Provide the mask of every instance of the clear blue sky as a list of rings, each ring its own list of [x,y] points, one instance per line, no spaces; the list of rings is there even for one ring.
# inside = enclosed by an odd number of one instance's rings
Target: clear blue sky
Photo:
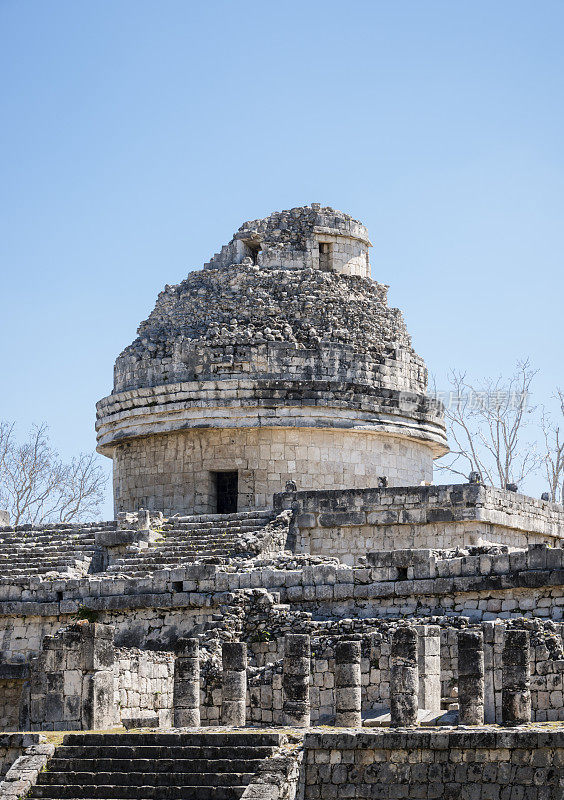
[[[2,79],[0,254],[2,270],[0,362],[2,366],[0,417],[16,420],[22,432],[33,422],[48,421],[53,442],[65,456],[94,447],[94,402],[111,390],[113,362],[152,307],[158,291],[204,263],[245,220],[313,201],[335,206],[366,222],[371,234],[373,277],[390,285],[390,302],[403,310],[416,347],[441,384],[451,365],[478,375],[510,371],[517,358],[529,355],[539,370],[536,399],[544,400],[562,379],[562,344],[564,168],[564,3],[547,0],[373,0],[284,2],[144,0],[52,1],[0,0],[0,72]]]

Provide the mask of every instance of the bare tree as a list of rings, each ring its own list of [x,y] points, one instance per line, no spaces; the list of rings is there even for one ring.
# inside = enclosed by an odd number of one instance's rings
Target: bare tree
[[[449,376],[451,391],[445,405],[445,413],[451,441],[451,452],[436,468],[449,473],[466,477],[470,471],[479,472],[482,482],[503,488],[510,483],[520,484],[532,472],[538,468],[540,460],[534,445],[524,441],[525,430],[535,409],[528,402],[531,384],[536,373],[531,367],[529,360],[518,362],[514,375],[507,379],[501,377],[484,379],[476,384],[466,379],[466,374],[452,370]]]
[[[44,523],[80,521],[97,514],[104,498],[106,479],[94,455],[81,454],[65,464],[49,442],[46,425],[34,426],[25,441],[19,444],[15,439],[14,426],[5,422],[0,422],[0,507],[6,507],[14,524],[40,524]]]
[[[560,424],[556,423],[548,413],[543,409],[541,424],[545,445],[545,453],[542,459],[542,464],[548,487],[549,498],[553,502],[562,502],[564,498],[564,433]],[[564,418],[564,390],[557,389],[556,398],[559,403],[561,414]]]

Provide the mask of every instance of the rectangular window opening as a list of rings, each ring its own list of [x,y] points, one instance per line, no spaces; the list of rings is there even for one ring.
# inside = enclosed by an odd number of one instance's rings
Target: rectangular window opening
[[[325,271],[332,271],[333,267],[333,247],[332,243],[323,242],[319,242],[319,266],[320,270]]]
[[[216,472],[212,473],[213,480],[215,491],[215,497],[216,505],[215,512],[219,514],[228,514],[237,512],[238,491],[238,471],[230,472]]]

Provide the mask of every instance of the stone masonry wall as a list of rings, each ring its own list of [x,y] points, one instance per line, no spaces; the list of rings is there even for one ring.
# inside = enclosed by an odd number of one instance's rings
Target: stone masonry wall
[[[20,757],[25,749],[40,742],[40,734],[24,733],[2,733],[0,736],[0,778],[4,776],[13,763]]]
[[[300,489],[306,490],[332,486],[338,489],[377,483],[378,476],[386,474],[393,484],[419,483],[432,478],[432,453],[428,445],[420,442],[338,430],[254,428],[239,429],[193,430],[135,440],[117,447],[114,458],[114,493],[117,511],[147,508],[163,511],[165,515],[173,513],[214,513],[212,471],[239,470],[238,511],[269,507],[273,494],[281,489],[288,480],[295,480]]]
[[[386,731],[370,733],[308,733],[305,738],[305,800],[335,800],[339,797],[387,800],[418,800],[436,798],[444,800],[560,800],[564,789],[564,732],[539,730],[517,731]]]
[[[295,515],[295,534],[298,550],[326,555],[337,555],[347,563],[353,563],[370,551],[380,551],[377,556],[383,564],[386,551],[416,548],[430,551],[442,548],[465,547],[489,544],[499,544],[514,548],[523,548],[529,544],[544,543],[558,546],[564,536],[564,510],[561,505],[490,487],[466,484],[434,486],[409,486],[329,491],[304,491],[277,494],[274,501],[274,509],[291,508]]]
[[[160,727],[173,726],[172,707],[174,672],[174,653],[151,651],[130,648],[117,648],[116,653],[114,681],[115,704],[122,720],[133,718],[138,719],[158,715]]]
[[[205,268],[212,269],[240,262],[245,258],[253,255],[252,245],[259,248],[255,254],[256,263],[262,267],[292,269],[312,267],[316,269],[331,268],[337,272],[368,277],[370,273],[368,250],[370,244],[365,226],[342,212],[313,203],[309,206],[274,213],[263,219],[245,222],[236,233],[232,240],[210,259]],[[334,244],[330,266],[320,253],[319,242]]]
[[[564,553],[563,549],[534,546],[527,550],[508,553],[474,555],[440,559],[426,551],[414,551],[403,576],[399,577],[397,567],[346,567],[335,564],[321,564],[292,569],[277,569],[267,566],[229,572],[210,564],[196,564],[172,570],[165,570],[143,579],[104,575],[68,580],[14,582],[7,579],[0,580],[0,639],[5,656],[28,656],[39,651],[43,637],[53,632],[83,607],[99,614],[98,621],[115,624],[117,646],[162,649],[173,645],[178,636],[197,635],[214,626],[217,609],[230,613],[237,592],[267,587],[281,602],[323,618],[389,618],[437,616],[466,616],[473,622],[518,617],[564,619]]]
[[[350,568],[327,564],[287,570],[265,567],[236,572],[223,572],[213,565],[197,565],[156,574],[149,579],[89,578],[66,581],[30,581],[25,600],[0,601],[0,627],[6,657],[29,658],[41,647],[41,637],[69,623],[81,607],[98,616],[98,622],[114,625],[117,646],[171,650],[181,636],[196,636],[208,644],[223,631],[244,632],[257,651],[257,668],[274,657],[260,651],[260,642],[274,631],[325,629],[331,620],[339,620],[338,632],[376,630],[402,618],[437,621],[443,626],[483,622],[505,619],[543,623],[561,637],[561,628],[552,621],[564,619],[564,551],[545,547],[532,547],[527,551],[439,560],[435,556],[418,559],[416,552],[406,578],[395,580],[376,580],[393,567]],[[562,714],[563,678],[561,644],[544,648],[541,643],[532,647],[533,705],[536,720],[542,720]],[[375,649],[376,638],[370,637],[370,652],[365,648],[362,665],[366,708],[386,701],[386,653]],[[312,697],[320,718],[330,712],[333,690],[327,670],[331,657],[321,633],[312,676]],[[442,664],[443,698],[456,702],[456,650],[445,650],[444,641],[456,633],[443,633]],[[275,669],[270,678],[266,671],[257,677],[262,722],[277,710]],[[128,700],[131,716],[149,709],[149,701]],[[244,603],[254,596],[262,612],[250,616]],[[244,612],[238,629],[234,621],[227,621],[235,607]],[[202,703],[216,709],[218,698],[204,699]],[[14,585],[0,583],[0,593],[13,591]],[[253,688],[249,695],[250,719],[254,713]],[[270,586],[272,595],[258,587]],[[78,684],[73,673],[69,685]],[[170,670],[169,654],[163,656]],[[40,666],[41,676],[50,670]],[[67,665],[69,671],[82,669]]]
[[[24,681],[20,679],[0,679],[0,731],[16,731],[20,729],[20,718],[22,697],[22,693],[24,686]]]

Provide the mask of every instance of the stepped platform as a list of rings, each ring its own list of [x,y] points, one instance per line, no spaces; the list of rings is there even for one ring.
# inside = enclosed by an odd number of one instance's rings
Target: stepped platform
[[[14,579],[35,576],[66,577],[73,578],[82,577],[88,573],[96,551],[95,538],[96,532],[100,530],[115,530],[116,522],[83,525],[51,525],[38,528],[28,525],[0,529],[0,578]]]
[[[274,515],[270,510],[241,512],[229,514],[217,514],[174,517],[165,522],[161,532],[161,539],[142,549],[134,546],[129,547],[124,555],[118,558],[108,568],[108,573],[118,573],[136,577],[146,576],[157,570],[177,568],[204,558],[228,558],[241,551],[242,537],[246,534],[257,534],[268,525]]]
[[[176,733],[81,734],[67,734],[49,762],[47,770],[41,772],[27,797],[80,800],[90,800],[95,798],[145,800],[190,798],[194,800],[238,800],[264,760],[272,755],[281,742],[281,734],[254,732],[208,732]]]

